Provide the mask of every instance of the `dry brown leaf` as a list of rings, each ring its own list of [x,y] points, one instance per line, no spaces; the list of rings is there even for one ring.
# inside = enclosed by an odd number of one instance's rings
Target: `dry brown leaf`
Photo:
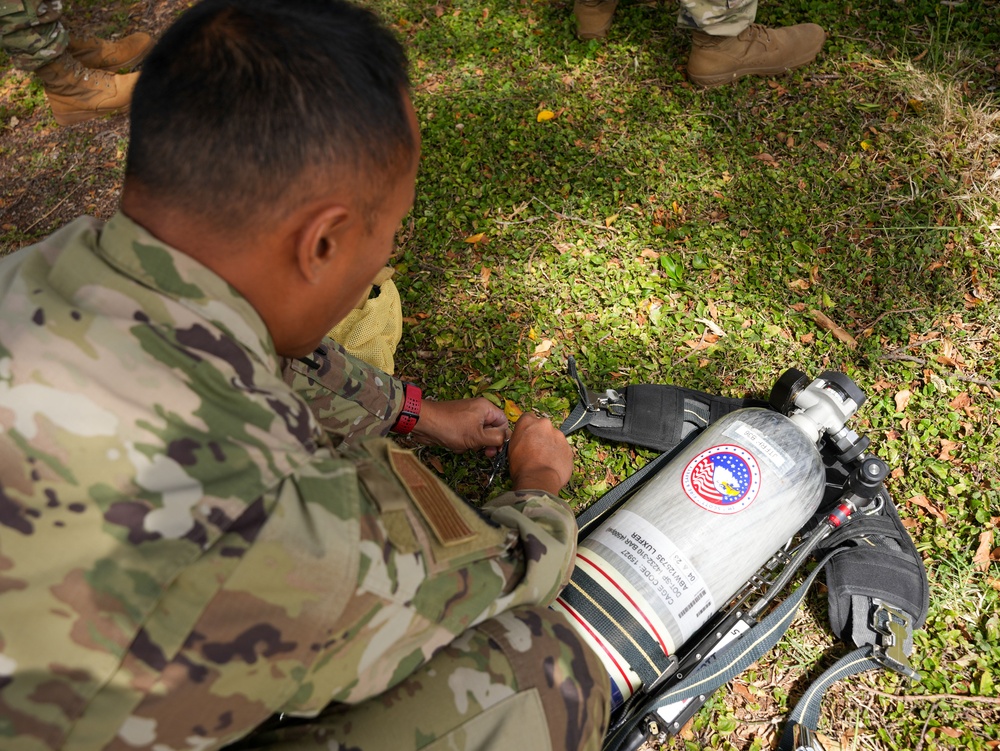
[[[813,142],[821,151],[825,152],[829,152],[831,148],[828,143],[818,140],[814,140]]]
[[[726,335],[724,330],[717,324],[713,321],[705,318],[695,318],[696,322],[702,323],[718,338]]]
[[[904,519],[900,519],[901,523],[905,528],[909,529],[914,528],[919,526],[919,522],[917,520],[909,518]]]
[[[952,461],[954,457],[951,456],[951,452],[960,446],[958,443],[945,439],[941,439],[940,442],[941,450],[937,458],[940,461]]]
[[[482,267],[480,275],[480,281],[483,286],[486,287],[488,286],[490,278],[492,272],[489,267]]]
[[[753,695],[750,691],[744,684],[737,682],[733,682],[732,686],[735,692],[742,696],[744,698],[749,701],[754,699]]]
[[[820,310],[810,310],[810,314],[815,322],[822,328],[831,332],[835,338],[843,343],[852,349],[857,348],[857,343],[852,335],[836,323]]]
[[[544,338],[535,346],[533,357],[543,357],[548,356],[555,343],[550,339]]]
[[[922,494],[918,494],[908,499],[908,502],[913,504],[923,509],[933,516],[947,524],[948,519],[947,514],[936,507]]]
[[[640,256],[652,260],[657,260],[660,255],[657,251],[648,248],[641,251]]]
[[[807,344],[811,344],[815,338],[815,333],[811,332],[800,336],[799,339],[800,343]]]
[[[842,751],[842,746],[834,739],[821,733],[817,732],[815,734],[817,740],[821,745],[822,748],[828,751]]]
[[[993,530],[985,530],[980,533],[979,544],[976,552],[973,557],[973,562],[977,570],[984,572],[989,568],[990,563],[993,534]]]
[[[443,465],[441,461],[438,457],[434,456],[428,456],[425,461],[436,470],[440,474],[444,474],[444,469]]]
[[[777,164],[777,161],[774,156],[769,153],[764,152],[754,156],[753,158],[773,166]]]
[[[953,410],[959,410],[971,405],[972,401],[971,395],[967,392],[963,392],[958,395],[949,403],[949,407]]]
[[[987,584],[996,590],[1000,592],[1000,579],[991,578],[987,578]]]
[[[905,470],[901,467],[896,467],[891,471],[890,476],[894,479],[899,479],[905,476]]]
[[[962,732],[954,728],[948,727],[942,727],[938,729],[940,733],[951,738],[958,738],[962,736]]]
[[[794,303],[789,307],[794,311],[800,313],[804,311],[806,307],[806,303]]]
[[[788,283],[788,287],[791,289],[795,289],[804,291],[810,289],[810,282],[805,279],[797,279]]]
[[[897,412],[904,412],[909,403],[913,394],[908,390],[904,389],[896,393],[894,397]]]
[[[707,349],[711,346],[707,341],[686,340],[686,341],[681,342],[686,346],[695,351]]]

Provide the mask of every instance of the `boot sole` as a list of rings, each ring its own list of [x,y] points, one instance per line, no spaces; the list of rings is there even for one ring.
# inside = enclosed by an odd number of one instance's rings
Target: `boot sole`
[[[770,67],[751,67],[716,75],[706,76],[695,75],[688,72],[688,77],[691,82],[706,88],[717,87],[737,80],[748,75],[769,76],[777,76],[805,66],[813,62],[818,53],[804,60],[787,65]]]
[[[128,106],[105,110],[85,110],[57,113],[53,112],[54,119],[59,126],[68,126],[110,115],[123,114],[128,114],[130,107]]]

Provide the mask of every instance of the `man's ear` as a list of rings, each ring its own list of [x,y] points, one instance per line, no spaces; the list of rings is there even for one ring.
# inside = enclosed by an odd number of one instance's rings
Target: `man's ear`
[[[340,240],[344,228],[350,221],[350,210],[343,205],[335,204],[325,206],[309,215],[302,227],[296,246],[296,255],[299,271],[307,282],[311,284],[316,283],[321,277],[323,272],[342,250]]]

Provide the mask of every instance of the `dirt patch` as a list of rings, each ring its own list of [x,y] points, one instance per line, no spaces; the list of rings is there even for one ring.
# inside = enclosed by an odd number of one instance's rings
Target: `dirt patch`
[[[68,127],[57,126],[49,110],[44,93],[32,76],[15,69],[6,59],[0,78],[0,256],[42,238],[83,213],[106,218],[116,211],[123,173],[128,135],[127,115],[112,116]],[[182,0],[150,0],[128,2],[123,0],[87,7],[88,3],[69,3],[62,22],[71,31],[84,31],[112,39],[137,31],[159,35],[188,4]]]

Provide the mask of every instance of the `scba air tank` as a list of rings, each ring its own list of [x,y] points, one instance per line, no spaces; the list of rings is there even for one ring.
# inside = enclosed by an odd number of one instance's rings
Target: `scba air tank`
[[[611,676],[615,707],[630,696],[656,668],[647,656],[657,649],[670,656],[750,579],[815,513],[823,497],[826,472],[816,444],[819,434],[778,412],[760,408],[738,410],[713,424],[580,543],[572,580],[553,606],[563,612],[599,655]]]

